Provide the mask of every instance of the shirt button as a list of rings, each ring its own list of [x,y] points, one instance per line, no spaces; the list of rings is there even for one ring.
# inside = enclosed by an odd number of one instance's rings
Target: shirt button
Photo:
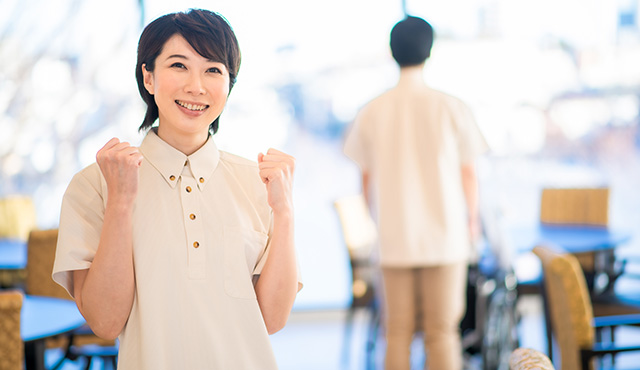
[[[188,164],[188,160],[186,160],[184,164],[184,166],[187,166]]]
[[[190,214],[190,216],[189,216],[191,220],[195,220],[196,217],[195,214]]]
[[[203,177],[200,177],[199,180],[200,183],[204,183],[204,181],[205,181]]]
[[[174,181],[176,177],[174,175],[170,175],[169,178],[171,181]]]
[[[189,194],[190,193],[192,189],[190,188],[192,187],[188,186],[187,185],[186,190]]]
[[[193,247],[196,248],[198,248],[200,246],[199,241],[198,243],[197,241],[193,243]]]

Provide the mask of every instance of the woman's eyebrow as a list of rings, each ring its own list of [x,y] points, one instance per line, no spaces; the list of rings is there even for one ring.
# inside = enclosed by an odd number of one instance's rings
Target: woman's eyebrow
[[[177,58],[181,59],[188,60],[188,57],[184,55],[178,54],[172,54],[167,57],[166,60],[168,60],[172,58]],[[223,63],[217,60],[209,59],[208,57],[207,62],[214,63]]]
[[[177,54],[173,54],[171,55],[166,58],[167,60],[173,58],[186,59],[184,60],[188,59],[185,55]]]

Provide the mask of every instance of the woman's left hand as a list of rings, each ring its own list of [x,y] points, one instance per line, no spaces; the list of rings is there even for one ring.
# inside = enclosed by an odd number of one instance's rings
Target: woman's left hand
[[[293,177],[295,166],[295,158],[283,152],[273,149],[269,149],[266,154],[259,153],[258,158],[259,174],[263,183],[266,185],[268,196],[268,202],[274,213],[289,211],[293,209],[292,195]]]

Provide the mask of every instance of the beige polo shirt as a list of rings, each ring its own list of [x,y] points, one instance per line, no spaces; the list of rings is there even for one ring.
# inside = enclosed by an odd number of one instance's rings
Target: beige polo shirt
[[[119,370],[231,369],[277,369],[270,342],[252,284],[252,276],[260,274],[268,253],[272,218],[265,187],[259,177],[256,163],[218,150],[212,138],[194,154],[186,156],[160,139],[154,131],[150,131],[140,146],[144,159],[140,168],[139,190],[133,214],[133,249],[136,286],[133,306],[128,320],[120,336]],[[73,293],[73,270],[89,268],[98,247],[107,196],[106,184],[98,166],[94,163],[77,174],[70,183],[63,200],[58,243],[53,279]]]
[[[461,179],[461,164],[471,163],[476,157],[487,150],[487,145],[468,108],[458,99],[430,88],[423,82],[421,73],[402,74],[398,85],[373,100],[361,109],[347,135],[344,147],[345,154],[356,162],[370,177],[372,211],[379,227],[380,265],[388,267],[415,267],[445,264],[463,261],[469,259],[470,247],[465,200]]]

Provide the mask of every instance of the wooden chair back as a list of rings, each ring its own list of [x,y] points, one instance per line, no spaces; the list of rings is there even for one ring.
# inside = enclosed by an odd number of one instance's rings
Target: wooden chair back
[[[584,274],[576,257],[570,254],[561,254],[543,246],[536,246],[533,251],[540,259],[542,263],[547,303],[551,317],[551,327],[559,345],[562,369],[581,369],[580,348],[592,348],[595,338],[595,331],[592,326],[593,318],[593,310]]]
[[[55,258],[56,249],[58,234],[58,229],[49,229],[47,230],[32,230],[29,235],[27,247],[27,265],[26,292],[31,295],[46,296],[67,299],[72,299],[65,289],[56,283],[51,277]]]
[[[30,231],[36,227],[37,221],[35,206],[31,198],[27,196],[11,196],[0,199],[0,238],[11,238],[26,241]]]
[[[344,242],[348,252],[352,271],[352,290],[353,304],[357,306],[365,306],[373,299],[374,291],[374,268],[371,260],[371,256],[378,239],[378,235],[376,226],[370,214],[365,200],[363,194],[341,197],[334,202],[334,206],[340,222]]]

